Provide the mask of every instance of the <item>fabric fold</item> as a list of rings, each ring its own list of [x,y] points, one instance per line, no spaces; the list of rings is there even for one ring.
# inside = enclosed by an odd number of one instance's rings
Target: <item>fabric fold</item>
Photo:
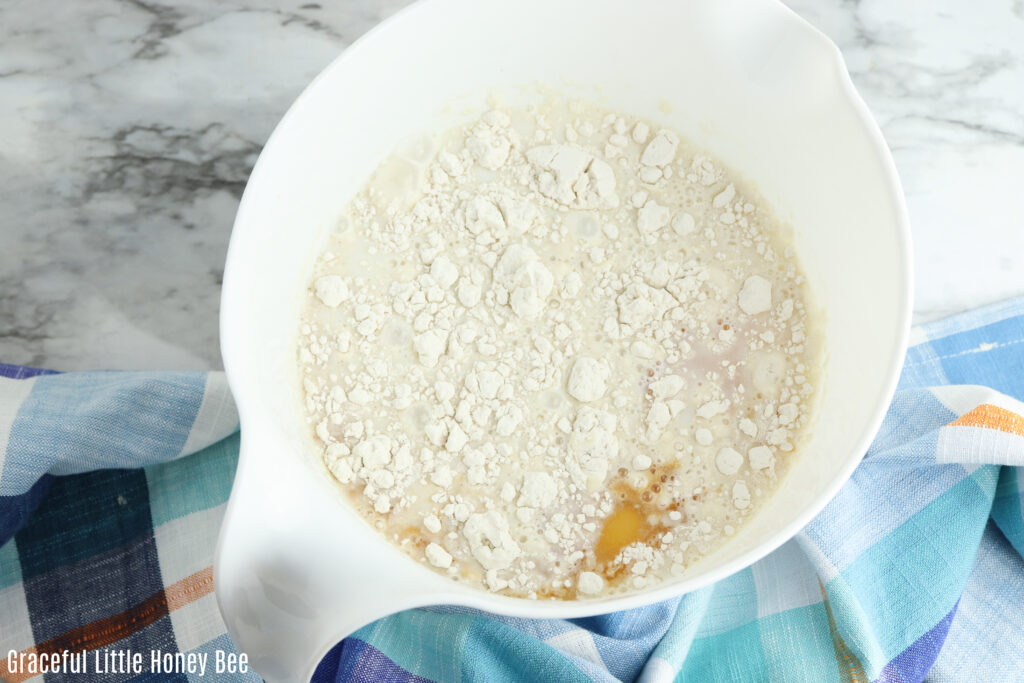
[[[1015,300],[915,329],[901,381],[880,431],[849,483],[801,533],[763,560],[707,588],[645,608],[571,621],[514,619],[446,606],[406,611],[373,623],[338,645],[321,664],[315,680],[452,680],[831,681],[1012,680],[1024,669],[1024,654],[1014,644],[1024,626],[1024,508],[1024,300]],[[231,648],[213,598],[210,566],[238,452],[237,417],[222,373],[48,373],[10,366],[0,368],[0,456],[0,651],[31,652],[103,641],[104,647],[199,652]],[[4,658],[0,672],[8,681],[39,680],[43,677],[10,671]]]

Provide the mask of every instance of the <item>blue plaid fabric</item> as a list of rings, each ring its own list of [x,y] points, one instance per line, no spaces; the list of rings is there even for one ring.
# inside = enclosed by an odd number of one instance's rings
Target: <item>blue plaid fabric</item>
[[[1019,635],[1024,627],[1024,476],[1024,300],[1015,300],[915,329],[897,394],[875,441],[847,486],[805,530],[766,559],[708,588],[646,608],[576,620],[524,620],[447,607],[410,610],[372,623],[338,645],[319,665],[316,681],[580,680],[585,681],[908,681],[1019,680],[1024,664]],[[238,453],[237,420],[222,376],[216,373],[76,373],[58,375],[12,366],[0,368],[0,653],[98,649],[205,653],[233,649],[213,601],[211,568],[214,544]],[[3,659],[0,674],[13,682],[42,678],[10,671]],[[133,677],[108,673],[92,680],[127,680]],[[47,674],[46,680],[83,679],[72,675]],[[201,680],[196,673],[158,680]]]

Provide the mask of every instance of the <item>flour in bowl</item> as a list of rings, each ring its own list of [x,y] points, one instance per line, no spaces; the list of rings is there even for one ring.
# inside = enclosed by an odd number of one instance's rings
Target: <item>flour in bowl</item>
[[[457,580],[516,597],[574,599],[642,589],[677,575],[736,532],[772,492],[799,447],[811,414],[821,354],[806,285],[785,234],[762,201],[719,163],[671,130],[583,103],[488,111],[476,121],[386,160],[349,207],[314,268],[302,314],[298,355],[308,421],[327,467],[368,521],[416,559]]]

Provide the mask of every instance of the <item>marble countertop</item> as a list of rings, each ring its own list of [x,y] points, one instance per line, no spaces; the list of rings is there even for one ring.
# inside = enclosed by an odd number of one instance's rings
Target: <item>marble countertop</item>
[[[405,0],[337,0],[329,3],[235,0],[224,4],[184,0],[163,4],[151,0],[15,0],[0,7],[0,361],[66,370],[101,368],[219,368],[217,311],[224,256],[236,205],[260,146],[295,96],[322,67],[367,29],[405,4]],[[790,0],[789,5],[840,45],[856,84],[880,124],[900,170],[913,224],[916,268],[915,320],[925,321],[1024,292],[1024,0],[965,0]]]

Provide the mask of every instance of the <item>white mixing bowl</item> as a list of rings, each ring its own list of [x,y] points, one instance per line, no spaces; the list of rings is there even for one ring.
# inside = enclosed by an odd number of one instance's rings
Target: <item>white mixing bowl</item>
[[[897,379],[907,339],[911,297],[909,230],[899,182],[881,134],[852,86],[837,47],[776,0],[586,0],[483,2],[476,0],[423,0],[386,21],[344,52],[300,96],[272,135],[251,175],[234,226],[224,278],[221,321],[223,359],[242,419],[242,449],[215,562],[216,594],[231,636],[261,674],[271,680],[307,680],[325,651],[355,629],[390,612],[428,604],[459,604],[524,617],[577,617],[636,607],[715,582],[765,556],[799,531],[834,496],[861,458],[883,417]],[[455,583],[406,557],[352,511],[308,444],[297,391],[296,330],[301,298],[316,252],[345,205],[394,146],[412,133],[460,121],[459,108],[444,111],[452,101],[474,102],[495,91],[522,100],[514,87],[539,83],[676,129],[749,178],[793,230],[799,257],[827,319],[823,401],[813,435],[773,499],[731,540],[676,581],[622,597],[570,602],[542,602],[499,596]]]

